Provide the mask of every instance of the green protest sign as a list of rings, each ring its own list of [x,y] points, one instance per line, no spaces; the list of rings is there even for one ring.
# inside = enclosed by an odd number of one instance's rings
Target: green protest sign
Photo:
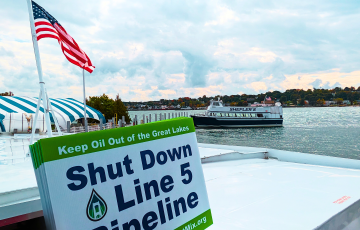
[[[193,122],[191,118],[178,118],[169,120],[129,127],[43,139],[40,140],[30,147],[44,211],[44,215],[48,228],[53,229],[126,230],[175,229],[180,230],[205,229],[213,223],[205,185]]]

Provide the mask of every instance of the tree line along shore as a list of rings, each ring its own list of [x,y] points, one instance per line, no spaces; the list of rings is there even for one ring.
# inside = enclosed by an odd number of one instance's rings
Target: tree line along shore
[[[258,103],[274,104],[276,102],[281,102],[283,106],[335,106],[360,105],[360,86],[358,87],[344,87],[346,88],[337,87],[333,89],[310,89],[306,90],[300,89],[289,89],[283,92],[277,91],[269,91],[265,93],[255,94],[219,95],[209,97],[205,95],[197,98],[183,97],[176,99],[161,99],[157,101],[137,102],[123,102],[118,94],[114,100],[105,94],[98,96],[91,96],[86,99],[86,104],[98,110],[104,115],[106,119],[110,119],[115,116],[117,116],[119,120],[124,115],[127,123],[132,122],[128,112],[130,110],[182,109],[204,109],[210,104],[210,100],[221,100],[228,106],[247,106]],[[4,93],[0,93],[0,96],[14,96],[14,92],[6,92]]]
[[[360,105],[360,88],[350,87],[341,88],[340,86],[333,89],[310,89],[306,90],[300,89],[289,89],[284,92],[276,91],[269,91],[265,93],[256,94],[226,95],[219,95],[207,97],[206,95],[197,98],[183,97],[176,99],[161,99],[158,101],[136,102],[124,102],[124,105],[130,110],[167,109],[178,109],[182,108],[201,109],[205,109],[209,104],[211,100],[216,100],[219,98],[228,106],[248,106],[255,103],[260,103],[273,104],[276,102],[281,102],[283,106],[335,106],[356,105]],[[264,100],[266,96],[269,100]]]

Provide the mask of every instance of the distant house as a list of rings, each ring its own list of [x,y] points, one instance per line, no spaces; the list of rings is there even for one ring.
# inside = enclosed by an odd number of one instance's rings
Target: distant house
[[[325,106],[335,105],[337,103],[334,101],[325,101],[324,107]]]
[[[0,96],[14,96],[14,93],[10,91],[9,92],[1,93],[0,92]]]
[[[350,100],[343,100],[343,104],[350,105],[351,105],[351,104]]]

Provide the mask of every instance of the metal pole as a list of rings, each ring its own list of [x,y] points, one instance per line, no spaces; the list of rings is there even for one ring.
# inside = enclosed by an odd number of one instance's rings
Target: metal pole
[[[30,140],[30,145],[34,144],[33,143],[33,142],[36,126],[36,124],[39,112],[40,104],[41,101],[40,100],[42,92],[41,89],[39,95],[37,106],[37,107],[34,120],[33,121],[33,126],[31,127],[35,127],[35,128],[32,128],[32,134]],[[43,130],[44,132],[44,129]]]
[[[59,125],[57,118],[55,116],[55,112],[52,108],[51,103],[48,97],[47,92],[46,93],[46,98],[49,103],[48,106],[49,108],[52,112],[54,122],[59,136],[62,136],[62,132]],[[35,128],[36,130],[36,127]]]
[[[27,0],[29,16],[31,30],[33,45],[36,62],[37,66],[38,74],[39,78],[40,90],[42,93],[43,107],[45,111],[45,116],[48,134],[49,137],[52,137],[51,123],[46,101],[44,86],[45,84],[43,80],[43,75],[42,71],[40,55],[38,46],[37,37],[35,29],[33,13],[32,6],[32,2],[31,0]],[[41,100],[40,96],[37,100]]]
[[[84,118],[85,132],[88,132],[88,126],[86,116],[86,101],[85,86],[85,76],[84,71],[85,71],[83,67],[83,89],[84,105]]]

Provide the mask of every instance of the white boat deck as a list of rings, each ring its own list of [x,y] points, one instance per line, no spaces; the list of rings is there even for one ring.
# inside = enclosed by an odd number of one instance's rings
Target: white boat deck
[[[354,229],[360,229],[359,213],[360,187],[360,161],[267,149],[217,145],[199,144],[205,177],[214,223],[209,229],[214,230],[234,229],[249,230],[272,230],[341,229],[347,230]],[[41,204],[32,167],[30,160],[18,164],[0,165],[0,227],[9,223],[41,215]],[[263,159],[269,155],[270,159]]]
[[[288,229],[295,230],[314,229],[347,207],[360,199],[360,171],[356,170],[290,163],[275,160],[253,159],[247,159],[204,164],[203,166],[210,203],[214,220],[214,225],[208,229],[224,229],[261,230],[266,229],[270,230]]]

